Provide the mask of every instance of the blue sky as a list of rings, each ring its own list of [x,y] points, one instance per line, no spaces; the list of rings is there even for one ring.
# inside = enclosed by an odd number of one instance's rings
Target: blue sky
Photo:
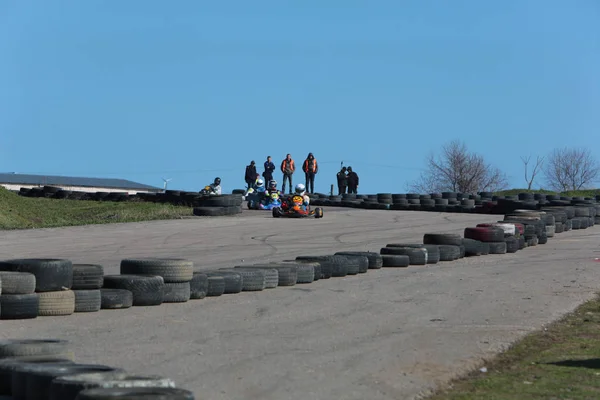
[[[525,187],[520,155],[545,155],[558,146],[588,147],[599,160],[600,91],[600,3],[596,0],[425,1],[242,1],[212,2],[195,1],[1,0],[0,11],[0,172],[11,172],[123,178],[162,187],[162,177],[172,178],[168,188],[196,191],[220,175],[225,190],[243,187],[244,168],[253,158],[260,166],[268,154],[278,163],[290,152],[298,164],[312,151],[320,164],[315,190],[328,191],[342,162],[355,168],[361,179],[359,193],[406,192],[406,184],[418,177],[427,155],[452,139],[461,139],[508,175],[512,187]],[[295,174],[295,181],[304,180],[301,173]]]

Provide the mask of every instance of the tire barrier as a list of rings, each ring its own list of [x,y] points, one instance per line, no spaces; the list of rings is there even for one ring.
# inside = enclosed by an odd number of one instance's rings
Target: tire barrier
[[[153,375],[140,375],[128,372],[121,368],[106,365],[77,363],[68,341],[57,339],[4,339],[0,340],[0,398],[6,398],[40,400],[86,400],[140,398],[171,400],[195,400],[191,391],[177,387],[176,383],[171,379]]]

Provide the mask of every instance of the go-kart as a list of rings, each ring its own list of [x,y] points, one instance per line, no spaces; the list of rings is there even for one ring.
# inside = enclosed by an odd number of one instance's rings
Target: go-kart
[[[202,195],[217,195],[217,194],[210,185],[206,185],[199,193]]]
[[[276,207],[272,209],[272,213],[273,217],[278,218],[282,217],[293,218],[307,218],[311,217],[318,218],[323,218],[323,209],[318,207],[314,209],[311,209],[309,204],[304,210],[303,206],[304,200],[302,196],[295,195],[282,201],[281,207]]]
[[[246,197],[248,209],[263,210],[271,210],[276,207],[281,207],[281,201],[279,197],[279,193],[275,192],[270,194],[265,193],[264,195],[257,193],[252,189],[249,189]]]

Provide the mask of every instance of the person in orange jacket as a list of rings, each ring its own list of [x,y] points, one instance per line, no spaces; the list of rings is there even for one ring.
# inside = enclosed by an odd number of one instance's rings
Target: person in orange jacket
[[[308,193],[314,194],[314,180],[315,176],[318,172],[318,165],[317,161],[314,156],[313,153],[309,153],[303,164],[303,169],[306,178],[306,182],[305,186]]]
[[[282,185],[281,192],[285,194],[286,182],[289,179],[289,194],[292,194],[293,190],[292,179],[292,175],[295,171],[295,163],[290,154],[287,154],[286,158],[282,162],[280,168],[283,174],[283,181]]]

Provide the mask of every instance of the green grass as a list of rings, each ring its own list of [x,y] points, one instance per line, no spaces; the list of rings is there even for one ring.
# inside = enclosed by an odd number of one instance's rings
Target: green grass
[[[0,230],[15,229],[41,228],[122,222],[130,222],[169,219],[192,215],[192,208],[162,204],[138,202],[117,202],[72,200],[22,197],[5,189],[0,186]]]
[[[517,195],[520,193],[532,193],[551,194],[563,196],[578,197],[595,197],[596,195],[600,195],[600,189],[581,190],[577,191],[556,192],[548,190],[542,189],[537,190],[517,189],[510,189],[508,190],[499,191],[494,193],[496,195],[508,195],[510,196]]]
[[[483,373],[478,370],[461,379],[451,382],[448,389],[443,389],[427,400],[479,400],[564,399],[579,400],[600,398],[600,297],[582,305],[575,311],[541,331],[529,335],[486,365],[488,372]]]

